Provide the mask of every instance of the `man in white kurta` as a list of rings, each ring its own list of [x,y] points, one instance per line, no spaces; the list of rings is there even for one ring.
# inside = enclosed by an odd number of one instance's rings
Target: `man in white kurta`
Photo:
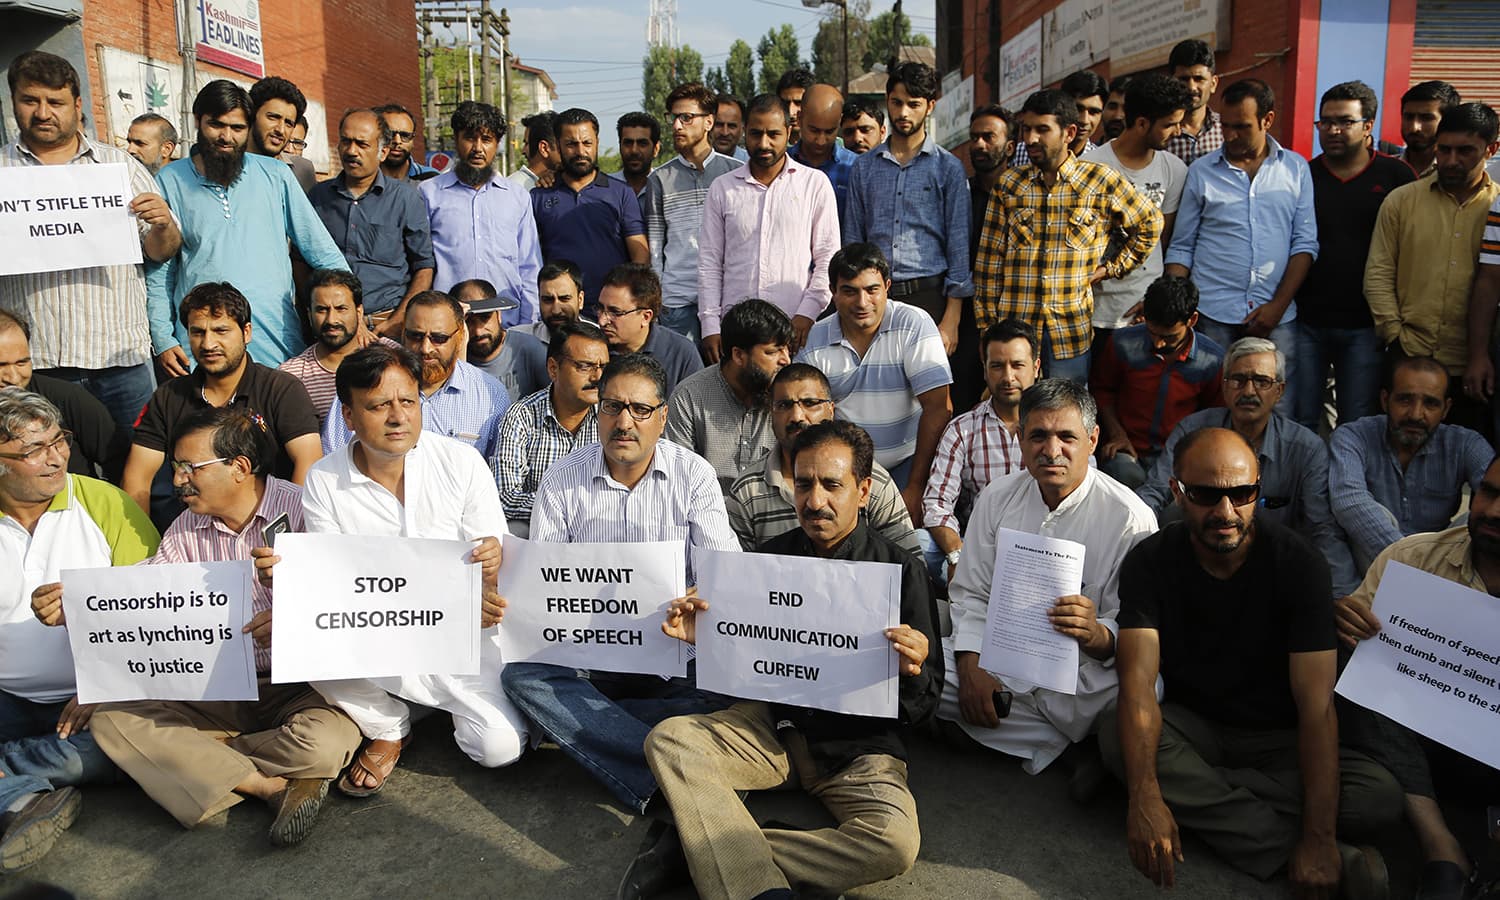
[[[1097,408],[1087,391],[1064,379],[1044,379],[1026,391],[1021,400],[1021,442],[1025,469],[992,481],[978,497],[964,536],[964,549],[951,586],[953,634],[944,639],[945,683],[938,716],[953,721],[981,745],[1024,759],[1023,768],[1033,775],[1048,766],[1072,743],[1087,737],[1098,716],[1116,695],[1118,684],[1113,666],[1118,604],[1117,579],[1120,562],[1133,546],[1156,529],[1156,516],[1131,491],[1088,465],[1098,441]],[[1081,595],[1059,598],[1048,614],[1053,629],[1080,642],[1077,694],[1067,695],[1009,678],[1001,679],[977,667],[977,659],[985,641],[999,529],[1003,528],[1077,542],[1086,546]],[[1001,689],[1013,693],[1009,716],[998,718],[992,696]]]

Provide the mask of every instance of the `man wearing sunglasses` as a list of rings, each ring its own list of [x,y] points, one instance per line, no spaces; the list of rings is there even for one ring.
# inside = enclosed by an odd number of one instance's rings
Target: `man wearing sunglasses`
[[[1126,839],[1134,866],[1159,886],[1172,887],[1183,854],[1178,827],[1193,830],[1231,865],[1264,880],[1283,870],[1298,896],[1374,897],[1386,897],[1386,871],[1378,853],[1339,842],[1348,830],[1375,831],[1400,816],[1400,791],[1390,774],[1368,756],[1341,748],[1334,702],[1336,632],[1328,569],[1318,552],[1301,536],[1256,514],[1262,487],[1257,453],[1242,436],[1226,428],[1203,428],[1184,439],[1176,456],[1171,490],[1183,518],[1142,542],[1126,557],[1119,575],[1118,712],[1106,713],[1099,730],[1105,765],[1124,781],[1130,797]]]
[[[1276,409],[1286,389],[1288,369],[1284,354],[1277,345],[1264,338],[1246,337],[1233,342],[1225,353],[1223,369],[1223,408],[1206,409],[1182,418],[1170,434],[1145,483],[1135,490],[1165,524],[1178,516],[1170,484],[1175,449],[1185,437],[1205,427],[1226,428],[1239,434],[1257,452],[1262,489],[1258,504],[1261,517],[1292,528],[1322,552],[1331,572],[1334,596],[1345,596],[1356,588],[1360,580],[1345,536],[1334,518],[1330,506],[1328,449],[1319,437]]]

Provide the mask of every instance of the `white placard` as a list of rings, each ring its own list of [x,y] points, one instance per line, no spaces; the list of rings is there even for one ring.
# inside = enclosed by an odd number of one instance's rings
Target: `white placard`
[[[1230,20],[1230,0],[1203,0],[1186,4],[1181,0],[1111,0],[1109,15],[1111,76],[1130,73],[1165,65],[1174,46],[1184,39],[1201,39],[1217,50],[1227,49]]]
[[[603,671],[670,676],[686,675],[687,647],[660,630],[671,601],[685,594],[685,549],[682,541],[599,543],[532,542],[508,534],[504,539],[498,590],[508,605],[499,631],[503,658],[508,662],[539,662]]]
[[[864,716],[895,718],[898,713],[898,656],[883,632],[899,624],[902,567],[893,564],[716,551],[697,551],[693,559],[699,593],[711,606],[696,619],[697,685],[704,690],[739,697]]]
[[[1387,564],[1371,607],[1382,628],[1375,637],[1360,642],[1337,684],[1337,693],[1436,741],[1495,768],[1500,768],[1500,623],[1500,606],[1488,595],[1396,561]]]
[[[1002,45],[1000,53],[1000,105],[1012,111],[1018,111],[1026,97],[1040,88],[1042,65],[1042,20],[1039,18],[1013,38]]]
[[[287,533],[277,537],[276,552],[283,558],[274,569],[276,602],[272,654],[273,683],[397,676],[479,674],[481,566],[467,561],[477,542],[351,535]]]
[[[942,84],[942,95],[934,106],[932,132],[935,140],[947,150],[969,140],[969,120],[974,108],[974,84],[972,75],[964,79],[960,70],[956,69],[944,76]]]
[[[1065,0],[1061,4],[1044,14],[1042,33],[1042,82],[1047,83],[1058,81],[1070,74],[1089,67],[1110,56],[1109,12],[1107,0]]]
[[[1074,639],[1055,631],[1047,615],[1060,597],[1081,594],[1085,549],[1084,544],[1002,528],[999,532],[988,610],[986,635],[979,660],[980,667],[1001,677],[1071,695],[1076,693],[1080,645]]]
[[[259,699],[252,639],[241,631],[253,616],[252,563],[247,560],[62,570],[63,606],[74,663],[78,696],[81,704],[145,700],[238,701]]]
[[[129,207],[134,198],[126,165],[119,163],[87,165],[21,166],[0,168],[0,245],[6,248],[0,255],[0,275],[53,271],[111,265],[142,263],[140,233]]]

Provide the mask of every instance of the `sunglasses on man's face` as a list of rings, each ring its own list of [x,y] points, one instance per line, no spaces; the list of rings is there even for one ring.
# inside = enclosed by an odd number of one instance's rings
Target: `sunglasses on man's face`
[[[1260,483],[1222,487],[1203,485],[1188,485],[1177,479],[1178,489],[1189,502],[1196,506],[1211,508],[1217,506],[1227,497],[1233,507],[1240,507],[1254,503],[1259,496],[1261,489]]]

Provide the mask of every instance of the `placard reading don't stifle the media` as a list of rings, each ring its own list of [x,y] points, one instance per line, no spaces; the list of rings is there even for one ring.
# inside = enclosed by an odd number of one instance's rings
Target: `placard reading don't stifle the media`
[[[0,167],[0,247],[0,275],[44,272],[126,264],[140,264],[143,260],[137,221],[128,209],[134,197],[126,164],[112,164]]]

